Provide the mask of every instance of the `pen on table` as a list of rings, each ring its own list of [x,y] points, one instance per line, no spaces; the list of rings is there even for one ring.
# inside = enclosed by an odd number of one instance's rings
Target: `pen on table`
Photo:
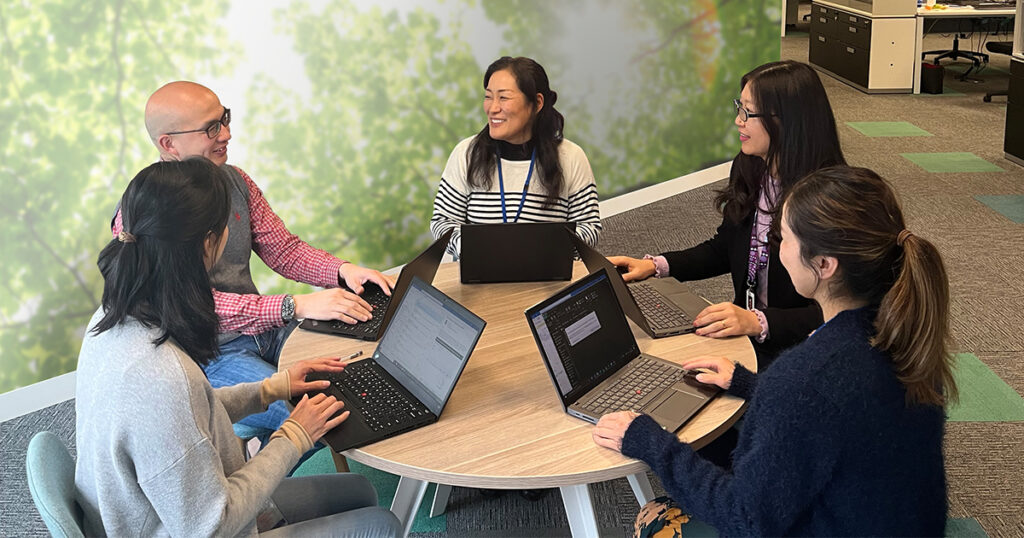
[[[350,360],[358,357],[362,355],[364,351],[360,350],[355,352],[348,356],[345,360]]]

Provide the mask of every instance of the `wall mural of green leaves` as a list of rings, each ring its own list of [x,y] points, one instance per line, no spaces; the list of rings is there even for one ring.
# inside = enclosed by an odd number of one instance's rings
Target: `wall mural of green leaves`
[[[486,65],[502,54],[531,56],[546,67],[566,122],[566,136],[583,147],[591,161],[602,199],[676,177],[731,159],[737,148],[731,105],[741,75],[756,65],[778,58],[779,7],[757,0],[442,0],[201,1],[108,0],[96,2],[16,0],[0,3],[0,250],[0,393],[74,370],[85,324],[98,306],[103,286],[94,259],[108,239],[112,209],[128,181],[157,155],[144,130],[142,112],[148,94],[170,80],[191,79],[211,87],[227,105],[246,114],[233,123],[230,161],[249,172],[292,231],[312,244],[367,266],[386,268],[405,262],[429,242],[428,221],[440,173],[454,144],[484,127],[481,80]],[[253,256],[256,283],[267,293],[305,289],[274,275]],[[270,39],[289,46],[268,52],[258,46]],[[247,23],[254,12],[271,22],[256,28]],[[274,69],[283,63],[292,67],[286,74]]]

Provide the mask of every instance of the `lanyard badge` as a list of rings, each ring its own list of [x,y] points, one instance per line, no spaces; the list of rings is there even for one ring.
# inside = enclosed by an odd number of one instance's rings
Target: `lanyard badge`
[[[528,172],[517,211],[513,223],[517,222],[521,214],[525,202],[525,198],[527,193],[534,168],[536,155],[536,147],[532,152]],[[497,153],[497,164],[499,179],[499,183],[503,222],[507,224],[505,193],[503,183],[503,177],[500,153]]]
[[[759,210],[755,209],[755,213],[751,231],[750,250],[748,261],[747,289],[745,294],[747,311],[756,309],[756,293],[758,272],[764,269],[768,264],[769,252],[769,245],[767,241],[763,243],[758,240],[757,235],[757,227]]]

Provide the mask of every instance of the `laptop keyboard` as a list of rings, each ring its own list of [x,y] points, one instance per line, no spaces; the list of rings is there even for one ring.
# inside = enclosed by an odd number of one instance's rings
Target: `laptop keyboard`
[[[330,321],[330,327],[334,329],[340,329],[352,334],[373,334],[378,330],[383,320],[385,311],[391,298],[384,293],[382,289],[375,285],[367,284],[363,293],[360,297],[373,307],[373,318],[365,322],[361,322],[351,325],[339,320]]]
[[[642,356],[630,362],[625,371],[616,382],[580,406],[585,410],[599,416],[611,412],[626,410],[638,411],[642,400],[661,391],[677,382],[682,380],[687,371],[675,366],[670,365]]]
[[[628,286],[641,311],[653,329],[660,329],[664,330],[692,325],[692,320],[680,309],[667,298],[647,283],[636,283]]]
[[[391,380],[378,370],[379,366],[371,360],[362,360],[346,366],[344,370],[331,376],[332,383],[347,396],[352,404],[360,411],[366,424],[375,432],[418,421],[428,414],[429,410],[419,402],[408,398],[392,384]]]

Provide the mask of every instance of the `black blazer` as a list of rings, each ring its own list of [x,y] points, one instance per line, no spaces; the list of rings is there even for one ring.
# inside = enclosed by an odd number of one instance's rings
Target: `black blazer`
[[[668,262],[671,276],[681,281],[698,280],[731,273],[735,293],[733,303],[745,308],[746,283],[749,259],[750,234],[754,216],[753,212],[742,221],[736,224],[725,218],[712,238],[690,249],[662,254]],[[779,245],[773,241],[770,250],[768,273],[768,307],[762,310],[768,323],[769,337],[760,345],[755,338],[750,338],[758,357],[759,369],[765,367],[782,351],[804,340],[809,334],[823,323],[823,316],[819,305],[811,299],[804,298],[797,293],[778,255]]]

